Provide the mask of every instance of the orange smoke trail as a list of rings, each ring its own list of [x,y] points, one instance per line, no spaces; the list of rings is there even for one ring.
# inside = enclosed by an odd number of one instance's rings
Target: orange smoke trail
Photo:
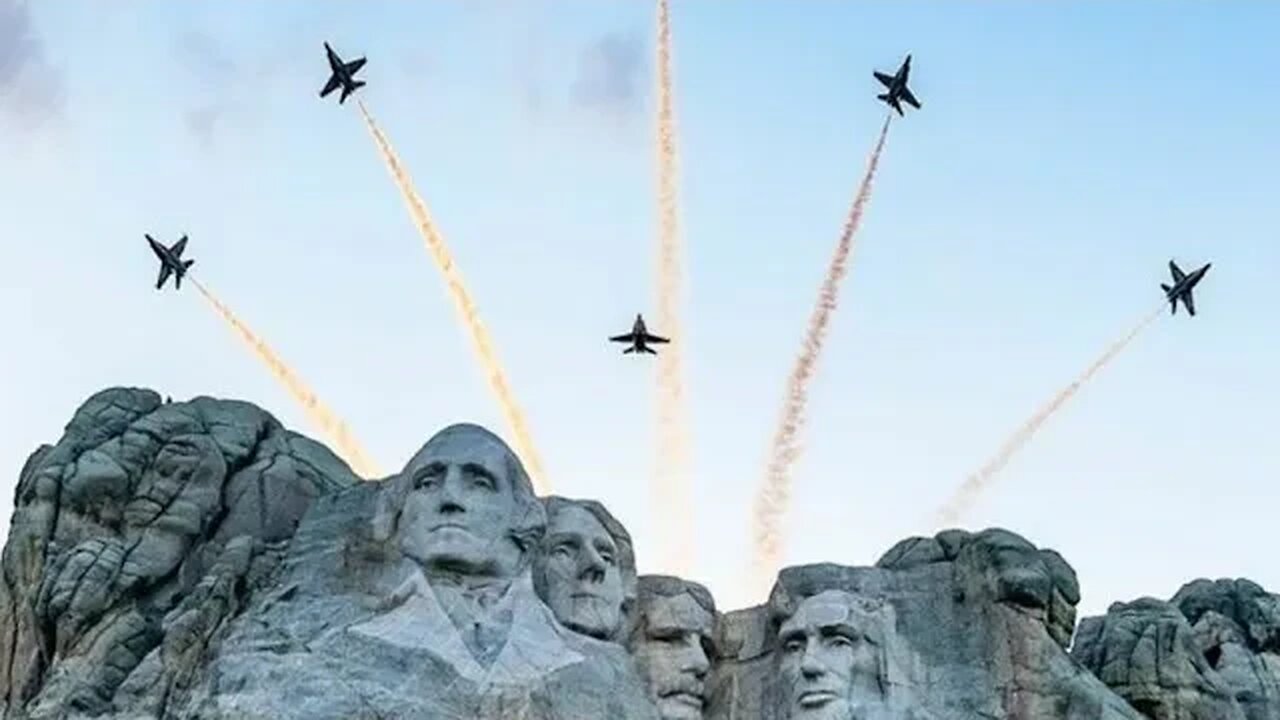
[[[347,425],[337,417],[335,413],[321,402],[317,396],[284,362],[269,346],[250,329],[226,306],[198,281],[188,275],[189,280],[218,313],[237,333],[265,364],[273,375],[302,407],[309,419],[325,433],[334,444],[338,453],[358,476],[365,479],[378,478],[383,475],[348,429]]]
[[[796,440],[804,424],[808,397],[808,387],[823,347],[831,316],[836,307],[840,285],[847,272],[856,234],[886,140],[891,117],[886,117],[845,223],[810,321],[802,349],[790,375],[780,421],[772,442],[769,462],[765,478],[758,491],[754,506],[754,533],[755,555],[753,571],[753,591],[759,595],[767,594],[781,563],[783,539],[780,526],[790,501],[790,469],[801,452]]]
[[[657,145],[659,230],[658,238],[657,309],[658,331],[672,339],[657,356],[657,453],[653,493],[664,541],[663,566],[666,573],[688,577],[694,564],[693,524],[690,467],[690,427],[684,394],[682,360],[684,338],[679,313],[681,297],[682,263],[678,218],[677,181],[678,158],[676,146],[671,58],[671,35],[667,0],[659,0],[657,24]]]
[[[1138,334],[1159,317],[1163,310],[1162,306],[1147,316],[1126,335],[1106,349],[1104,353],[1079,376],[1038,411],[1005,442],[994,456],[975,473],[969,476],[948,501],[936,514],[934,526],[939,528],[953,525],[969,508],[994,477],[1034,435],[1044,423],[1058,411],[1078,390],[1134,340]]]
[[[368,128],[404,200],[428,250],[444,276],[449,292],[468,331],[473,347],[481,362],[491,389],[497,397],[503,414],[514,436],[516,451],[532,480],[535,490],[541,495],[549,494],[551,490],[522,412],[515,400],[490,338],[478,315],[475,305],[451,256],[423,201],[414,188],[412,181],[392,148],[362,102],[358,101],[358,106]]]

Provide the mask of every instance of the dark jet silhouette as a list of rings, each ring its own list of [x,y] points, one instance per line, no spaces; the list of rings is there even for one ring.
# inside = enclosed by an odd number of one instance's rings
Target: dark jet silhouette
[[[1174,282],[1173,286],[1166,284],[1161,285],[1171,306],[1171,314],[1176,314],[1177,302],[1181,300],[1188,313],[1192,316],[1196,314],[1192,290],[1201,280],[1210,268],[1211,262],[1189,274],[1184,273],[1174,261],[1170,259],[1169,266]]]
[[[324,45],[331,70],[331,76],[319,94],[322,99],[341,86],[342,90],[339,100],[339,104],[343,104],[349,95],[367,83],[363,81],[355,80],[354,75],[366,62],[366,57],[361,57],[345,64],[326,41]]]
[[[915,108],[920,109],[921,105],[907,86],[910,70],[911,56],[909,53],[896,73],[891,76],[878,71],[873,72],[874,77],[878,80],[887,88],[887,92],[876,97],[891,106],[900,116],[905,115],[899,101],[904,101]]]
[[[669,339],[651,334],[648,332],[642,316],[638,313],[630,333],[608,338],[612,342],[622,342],[631,344],[628,348],[624,350],[622,354],[639,353],[658,354],[655,350],[649,347],[649,343],[658,344],[668,343]]]
[[[182,260],[181,256],[188,240],[186,235],[182,236],[173,246],[167,247],[153,239],[150,235],[146,233],[145,237],[153,252],[161,262],[158,279],[155,288],[160,290],[171,274],[175,277],[175,289],[180,289],[182,279],[189,268],[194,264],[194,260]]]

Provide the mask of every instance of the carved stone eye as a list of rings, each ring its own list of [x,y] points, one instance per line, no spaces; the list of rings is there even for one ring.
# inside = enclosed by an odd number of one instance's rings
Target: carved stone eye
[[[413,482],[414,489],[425,489],[444,475],[444,466],[437,463],[433,463],[415,474]]]

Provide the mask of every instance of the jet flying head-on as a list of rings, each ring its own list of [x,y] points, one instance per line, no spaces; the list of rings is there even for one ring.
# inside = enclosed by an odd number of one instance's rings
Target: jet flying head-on
[[[649,344],[664,344],[670,342],[668,338],[655,335],[648,331],[641,314],[637,314],[630,332],[620,335],[609,337],[610,342],[628,343],[628,347],[623,350],[623,354],[639,353],[650,354],[658,354],[655,350],[651,348]]]

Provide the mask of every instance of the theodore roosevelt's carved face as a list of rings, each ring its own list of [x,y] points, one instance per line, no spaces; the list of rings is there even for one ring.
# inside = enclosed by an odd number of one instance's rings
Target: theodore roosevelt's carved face
[[[646,589],[647,577],[641,577],[637,601],[638,622],[630,641],[631,652],[650,696],[663,720],[701,720],[707,699],[706,677],[711,665],[714,612],[699,602],[692,592],[656,593]]]

